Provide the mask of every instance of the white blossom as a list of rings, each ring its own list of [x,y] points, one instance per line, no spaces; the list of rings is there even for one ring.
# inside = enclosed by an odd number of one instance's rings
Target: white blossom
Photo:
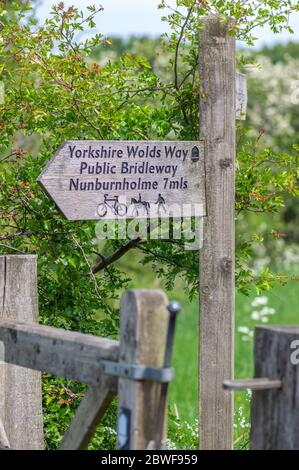
[[[252,301],[251,306],[253,307],[257,307],[262,305],[266,305],[268,302],[268,298],[265,296],[259,296],[261,297],[257,297]]]

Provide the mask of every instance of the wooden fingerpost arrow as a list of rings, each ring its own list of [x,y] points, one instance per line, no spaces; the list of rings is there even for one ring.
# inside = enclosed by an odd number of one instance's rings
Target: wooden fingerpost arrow
[[[205,190],[204,145],[202,141],[71,141],[63,143],[40,176],[38,181],[48,195],[56,204],[64,216],[69,220],[105,220],[130,218],[147,219],[183,217],[186,204],[191,206],[192,215],[199,217],[205,216]],[[186,215],[190,218],[190,207]]]

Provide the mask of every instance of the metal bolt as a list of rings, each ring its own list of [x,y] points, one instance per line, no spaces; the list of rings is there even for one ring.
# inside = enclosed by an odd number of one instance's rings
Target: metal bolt
[[[176,314],[180,313],[180,312],[182,308],[180,304],[176,301],[173,301],[168,304],[167,308],[170,314]]]
[[[181,305],[177,301],[173,301],[168,304],[167,308],[170,315],[169,320],[164,361],[163,367],[167,368],[171,366],[171,362],[173,347],[177,315],[181,310]],[[160,402],[158,407],[157,420],[156,432],[155,441],[155,445],[156,449],[160,449],[162,443],[164,428],[164,420],[165,412],[167,405],[167,398],[168,384],[161,384],[161,389]]]

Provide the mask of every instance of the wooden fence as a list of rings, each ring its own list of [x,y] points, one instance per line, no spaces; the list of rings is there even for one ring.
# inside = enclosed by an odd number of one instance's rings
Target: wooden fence
[[[159,449],[166,435],[167,385],[174,375],[170,365],[176,315],[179,310],[178,305],[172,304],[171,309],[163,292],[147,290],[128,290],[121,301],[121,321],[120,342],[84,334],[38,325],[37,269],[35,256],[0,256],[0,424],[0,447],[16,449],[42,449],[44,445],[42,418],[41,370],[49,373],[88,384],[89,388],[60,444],[59,449],[86,449],[114,396],[119,395],[118,446],[122,449]],[[227,380],[222,384],[226,394],[234,390],[251,389],[253,394],[251,405],[251,449],[299,449],[299,327],[268,326],[256,328],[254,351],[255,377],[251,379]]]
[[[0,447],[16,449],[42,449],[44,445],[42,420],[41,371],[88,384],[89,388],[60,444],[60,449],[86,449],[99,423],[115,395],[119,394],[119,447],[123,449],[133,449],[159,448],[165,436],[167,385],[173,376],[170,361],[176,314],[180,308],[173,303],[171,309],[163,292],[147,290],[130,290],[125,293],[121,305],[121,330],[119,342],[112,340],[40,325],[36,323],[38,315],[36,256],[0,256],[0,339],[2,358],[0,369]]]

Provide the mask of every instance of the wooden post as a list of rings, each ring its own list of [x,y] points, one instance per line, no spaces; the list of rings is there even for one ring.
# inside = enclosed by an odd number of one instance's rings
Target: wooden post
[[[30,449],[35,450],[43,448],[43,429],[41,383],[41,373],[6,363],[2,359],[0,366],[0,418],[11,449],[24,450]],[[0,256],[0,321],[7,321],[36,322],[38,315],[37,280],[36,256]]]
[[[141,364],[156,367],[162,367],[163,363],[169,315],[167,308],[167,299],[164,293],[159,290],[128,290],[122,299],[121,308],[120,362],[132,364]],[[154,382],[140,382],[124,379],[119,379],[119,430],[121,434],[122,444],[124,449],[139,450],[146,449],[149,443],[155,440],[157,421],[157,413],[160,396],[161,385]],[[128,439],[126,444],[124,434],[128,423]]]
[[[255,362],[255,377],[266,377],[271,380],[280,380],[283,386],[279,389],[258,391],[253,391],[251,414],[251,450],[299,450],[299,366],[299,327],[286,327],[272,326],[270,327],[256,327],[254,352]]]
[[[200,121],[201,137],[205,142],[206,191],[207,203],[207,216],[204,221],[204,240],[200,255],[200,443],[201,449],[231,449],[233,445],[233,403],[231,393],[223,390],[222,385],[224,380],[233,378],[234,335],[234,301],[235,237],[234,215],[235,197],[235,128],[236,112],[235,89],[235,39],[228,32],[231,20],[224,21],[217,16],[212,16],[203,20],[204,26],[201,36],[200,51],[200,65],[202,96],[200,108],[201,117]]]

